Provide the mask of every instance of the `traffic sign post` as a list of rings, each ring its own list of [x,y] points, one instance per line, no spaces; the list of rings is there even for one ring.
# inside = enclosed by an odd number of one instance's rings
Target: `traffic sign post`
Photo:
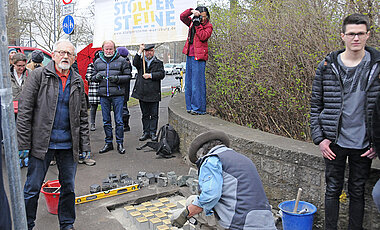
[[[67,34],[71,34],[74,30],[74,20],[72,16],[71,15],[67,15],[67,17],[66,15],[63,21],[62,28],[63,26],[63,31]]]

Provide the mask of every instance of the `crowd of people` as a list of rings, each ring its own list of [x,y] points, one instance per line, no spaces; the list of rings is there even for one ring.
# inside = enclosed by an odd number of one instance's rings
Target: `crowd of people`
[[[115,128],[116,149],[119,154],[125,154],[124,141],[124,132],[130,131],[129,121],[130,115],[127,104],[130,94],[139,101],[143,131],[140,141],[158,141],[157,133],[161,95],[161,81],[165,76],[163,62],[155,57],[155,44],[141,44],[131,64],[128,50],[124,47],[119,47],[111,40],[104,41],[101,50],[95,53],[92,63],[88,65],[86,79],[89,83],[88,99],[84,89],[84,82],[74,67],[76,56],[76,49],[70,41],[62,40],[54,44],[51,62],[43,67],[43,54],[40,50],[33,51],[28,65],[28,57],[13,48],[9,49],[10,73],[18,137],[18,141],[21,166],[28,166],[27,178],[24,187],[24,196],[28,228],[34,229],[39,195],[42,183],[52,160],[56,161],[59,173],[58,179],[61,185],[58,210],[60,230],[74,229],[75,216],[75,197],[74,186],[77,162],[92,166],[96,163],[91,157],[89,133],[96,130],[95,117],[100,103],[105,137],[105,145],[99,150],[100,154],[113,150],[113,130]],[[365,45],[370,35],[368,16],[353,13],[343,20],[341,37],[346,49],[331,52],[318,66],[313,83],[311,103],[311,134],[314,143],[318,145],[325,162],[326,191],[325,196],[325,230],[337,229],[339,214],[339,197],[343,188],[347,158],[349,167],[348,191],[350,200],[349,207],[349,229],[363,229],[365,181],[369,178],[372,161],[380,150],[380,52]],[[275,229],[270,206],[259,175],[252,161],[229,147],[229,137],[224,133],[212,130],[196,137],[190,145],[189,158],[199,168],[199,179],[200,195],[189,198],[185,208],[173,214],[171,221],[174,226],[182,227],[186,221],[193,217],[199,220],[198,229]],[[205,63],[209,57],[207,41],[211,36],[213,27],[209,21],[210,15],[206,7],[185,10],[179,18],[190,28],[183,52],[187,57],[185,85],[186,111],[194,116],[206,114],[206,98]],[[373,191],[374,201],[380,211],[380,179]],[[130,87],[132,64],[139,71],[132,93]],[[6,198],[0,196],[0,204],[7,206]],[[112,124],[111,111],[114,115],[114,128]],[[11,225],[5,220],[0,219],[6,226]],[[88,109],[90,109],[90,122],[88,122]],[[0,182],[0,194],[4,190]],[[9,218],[9,212],[1,217]]]

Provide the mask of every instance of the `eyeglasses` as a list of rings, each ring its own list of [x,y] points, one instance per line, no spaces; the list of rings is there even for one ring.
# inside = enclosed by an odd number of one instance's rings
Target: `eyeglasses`
[[[351,39],[355,38],[355,36],[358,36],[359,39],[365,38],[363,37],[369,32],[360,32],[358,33],[345,33],[345,37],[346,36]]]
[[[74,54],[68,51],[65,51],[62,50],[58,51],[53,51],[59,54],[61,56],[65,56],[67,54],[68,57],[71,57],[76,56]]]
[[[22,68],[20,67],[25,67],[27,65],[25,64],[23,65],[14,65],[17,67]]]

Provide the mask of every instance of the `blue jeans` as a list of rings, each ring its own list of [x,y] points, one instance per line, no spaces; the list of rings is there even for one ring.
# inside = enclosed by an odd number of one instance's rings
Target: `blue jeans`
[[[58,208],[58,216],[60,228],[64,230],[72,228],[76,217],[75,212],[75,194],[74,190],[75,186],[75,176],[77,168],[77,164],[74,160],[72,150],[59,150],[49,149],[45,156],[44,160],[39,159],[29,155],[29,165],[27,175],[27,179],[24,186],[24,198],[28,225],[28,229],[34,229],[38,202],[41,187],[50,163],[54,156],[55,156],[59,173],[58,179],[61,186]]]
[[[379,212],[380,212],[380,179],[379,179],[373,189],[372,193],[373,199]]]
[[[195,60],[193,56],[187,56],[186,68],[185,83],[185,92],[186,110],[195,112],[201,114],[206,114],[206,90],[205,73],[206,61],[199,61]]]
[[[348,157],[349,169],[348,189],[349,199],[349,224],[348,229],[353,230],[359,230],[363,229],[364,201],[365,183],[369,176],[371,167],[372,160],[366,157],[359,156],[369,149],[353,149],[343,148],[335,144],[331,143],[329,148],[336,154],[336,158],[333,160],[324,159],[326,168],[325,171],[326,184],[325,201],[325,230],[337,230],[337,225],[339,213],[339,196],[341,195],[344,183],[344,177],[346,165],[346,160]]]
[[[111,144],[113,140],[112,128],[111,115],[111,106],[112,104],[114,114],[114,118],[116,126],[115,130],[116,142],[119,144],[123,144],[124,133],[123,128],[123,112],[124,96],[113,96],[111,97],[100,97],[100,102],[102,111],[104,130],[106,136],[105,138],[105,142]]]

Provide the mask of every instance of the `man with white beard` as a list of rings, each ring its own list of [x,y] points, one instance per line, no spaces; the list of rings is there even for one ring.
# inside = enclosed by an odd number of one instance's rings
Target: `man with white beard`
[[[58,207],[58,216],[60,228],[64,230],[74,229],[75,213],[75,198],[74,187],[77,164],[80,156],[90,156],[90,145],[86,97],[84,89],[84,83],[79,74],[71,67],[76,57],[76,51],[72,43],[66,40],[56,42],[53,47],[52,60],[47,66],[39,68],[31,72],[25,84],[19,100],[19,111],[17,125],[19,151],[20,159],[29,156],[29,165],[24,190],[24,198],[26,209],[28,229],[34,229],[38,202],[40,190],[51,160],[55,157],[59,173],[59,182],[61,186]]]

